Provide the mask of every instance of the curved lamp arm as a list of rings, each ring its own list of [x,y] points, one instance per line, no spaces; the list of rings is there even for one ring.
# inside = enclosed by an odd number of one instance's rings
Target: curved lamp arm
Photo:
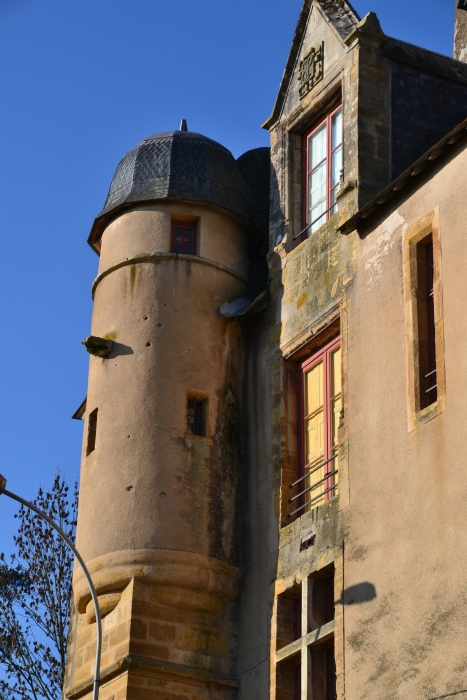
[[[102,627],[100,611],[97,598],[97,594],[89,572],[81,556],[73,543],[58,525],[48,516],[34,505],[6,489],[6,480],[0,473],[0,495],[3,494],[16,501],[34,512],[51,526],[58,534],[63,541],[69,546],[82,568],[90,588],[92,598],[95,610],[97,630],[97,641],[95,670],[93,684],[93,700],[98,700],[99,692],[100,667],[102,644]]]

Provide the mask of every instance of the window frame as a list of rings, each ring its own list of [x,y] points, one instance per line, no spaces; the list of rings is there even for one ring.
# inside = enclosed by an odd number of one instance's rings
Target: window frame
[[[198,256],[198,240],[197,221],[187,221],[176,219],[171,219],[171,226],[170,252],[177,255],[187,255]],[[184,232],[187,230],[193,231],[194,235],[194,239],[193,243],[185,243],[184,237],[183,235],[182,248],[182,253],[175,253],[175,228],[182,228]],[[193,252],[188,253],[183,249],[185,245],[193,245]]]
[[[332,446],[332,427],[331,404],[339,394],[341,401],[341,408],[343,395],[342,386],[342,354],[341,355],[341,391],[333,397],[331,393],[331,354],[340,348],[342,353],[342,340],[340,333],[318,349],[312,354],[299,363],[298,370],[298,463],[298,479],[304,479],[307,465],[305,461],[305,422],[309,416],[305,416],[305,375],[323,361],[323,378],[324,382],[323,401],[323,413],[324,453],[321,459],[323,459],[324,476],[331,475],[324,483],[323,491],[335,487],[323,494],[323,501],[326,502],[332,499],[337,494],[339,486],[339,474],[333,475],[335,468],[335,461],[325,462],[332,457],[333,453],[338,454],[339,444]],[[299,501],[299,505],[303,506],[309,495],[304,495]],[[297,517],[301,517],[308,510],[304,509]],[[331,483],[335,475],[334,485]],[[317,463],[320,458],[315,459]],[[303,484],[300,488],[304,490]]]
[[[317,226],[319,228],[333,216],[331,209],[338,204],[331,204],[333,191],[337,191],[340,185],[339,181],[333,188],[332,183],[332,155],[340,146],[343,150],[343,129],[342,132],[342,138],[339,144],[333,150],[332,145],[332,122],[333,118],[338,112],[342,112],[343,118],[343,104],[341,103],[335,108],[310,131],[304,135],[303,142],[303,198],[302,227],[307,227],[302,236],[303,241],[311,235],[312,222],[308,220],[309,216],[309,176],[318,166],[326,160],[326,203],[325,212],[320,216],[325,220]],[[313,170],[309,171],[309,146],[311,138],[325,125],[326,127],[326,156]]]
[[[407,399],[408,431],[410,432],[438,415],[446,409],[446,386],[444,344],[444,318],[441,261],[442,263],[439,212],[439,208],[435,207],[432,211],[408,226],[403,238],[402,254],[403,262],[405,321],[406,356],[407,370]],[[420,296],[426,294],[426,290],[419,290],[419,261],[420,245],[431,239],[433,248],[433,305],[435,333],[434,344],[436,363],[436,400],[424,407],[420,397],[422,393],[419,348],[419,326]]]

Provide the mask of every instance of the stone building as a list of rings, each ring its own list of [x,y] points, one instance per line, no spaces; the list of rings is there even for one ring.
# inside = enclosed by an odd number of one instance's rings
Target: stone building
[[[101,700],[407,700],[436,700],[467,695],[464,641],[467,628],[467,534],[463,511],[467,489],[462,468],[466,437],[462,409],[467,381],[464,253],[465,205],[463,193],[467,154],[467,2],[456,1],[454,59],[385,36],[374,12],[361,20],[346,0],[304,0],[276,103],[266,126],[272,148],[251,150],[236,160],[223,146],[186,128],[147,138],[126,155],[117,167],[103,211],[95,221],[88,241],[99,256],[91,334],[84,342],[91,356],[87,399],[74,416],[85,420],[77,542],[96,584],[104,629]],[[94,611],[82,572],[76,568],[65,697],[90,699],[96,636]]]

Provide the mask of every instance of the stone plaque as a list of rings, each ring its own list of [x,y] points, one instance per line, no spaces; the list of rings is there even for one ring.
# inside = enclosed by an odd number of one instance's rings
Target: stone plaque
[[[320,47],[311,49],[300,63],[299,70],[299,77],[300,89],[299,87],[300,98],[303,99],[323,77],[324,42]]]

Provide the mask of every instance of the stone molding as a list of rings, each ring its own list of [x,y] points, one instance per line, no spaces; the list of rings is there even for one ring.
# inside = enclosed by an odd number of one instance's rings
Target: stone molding
[[[167,589],[174,594],[181,589],[187,589],[203,597],[208,596],[224,601],[235,600],[239,578],[239,570],[227,563],[207,556],[194,553],[171,550],[153,550],[141,549],[115,552],[98,557],[86,563],[99,596],[113,592],[121,591],[135,578],[158,587],[161,596],[167,598],[162,589]],[[82,570],[79,565],[75,570],[73,577],[74,602],[78,613],[84,614],[91,599],[91,594]],[[203,607],[202,600],[197,603]]]
[[[113,265],[98,275],[94,281],[92,287],[92,298],[94,298],[97,288],[101,281],[107,276],[113,272],[125,266],[143,263],[156,263],[165,260],[178,260],[192,262],[212,267],[217,270],[225,272],[233,276],[243,283],[248,289],[248,282],[244,277],[230,268],[214,261],[199,256],[195,256],[171,253],[152,253],[150,254],[138,255],[119,262]]]

